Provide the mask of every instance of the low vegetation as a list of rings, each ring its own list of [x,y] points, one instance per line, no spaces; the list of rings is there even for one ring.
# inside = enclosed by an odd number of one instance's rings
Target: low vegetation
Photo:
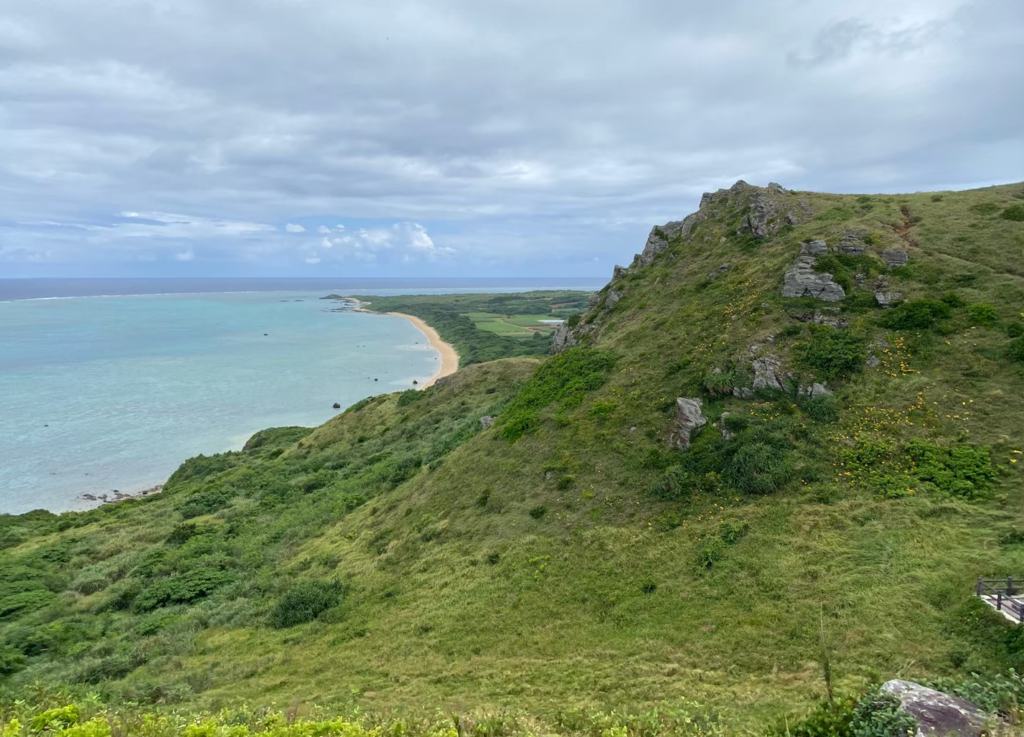
[[[895,676],[918,680],[1019,721],[1024,635],[971,595],[976,578],[1020,574],[1024,393],[1024,266],[1005,255],[1024,246],[1017,220],[1001,216],[1024,199],[1024,187],[1014,185],[967,192],[890,196],[789,195],[812,214],[763,240],[738,232],[746,213],[727,201],[716,202],[690,236],[674,240],[650,266],[620,274],[589,308],[585,294],[374,299],[373,307],[424,316],[471,359],[468,367],[428,390],[367,398],[319,429],[279,428],[256,434],[241,452],[189,459],[168,481],[164,493],[80,513],[0,516],[0,721],[6,734],[228,734],[619,735],[892,735],[907,726],[877,685]],[[781,297],[782,279],[805,240],[835,243],[852,232],[862,234],[864,259],[835,258],[850,275],[847,297],[836,304]],[[546,339],[510,337],[474,326],[469,313],[534,316],[564,311],[577,329],[577,347],[545,359]],[[669,446],[679,397],[700,398],[705,418],[685,451]],[[772,357],[780,384],[754,384],[754,358]],[[878,255],[890,247],[908,251],[909,264],[888,270]],[[883,310],[874,296],[878,278],[903,301]],[[539,357],[507,357],[514,346]]]

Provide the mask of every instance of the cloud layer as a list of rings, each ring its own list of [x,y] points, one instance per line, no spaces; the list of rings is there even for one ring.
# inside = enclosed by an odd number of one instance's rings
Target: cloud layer
[[[734,0],[697,6],[672,0],[518,1],[382,0],[372,3],[271,0],[92,0],[11,0],[0,12],[0,273],[102,273],[116,264],[164,265],[200,274],[205,269],[269,273],[564,274],[600,273],[638,248],[649,225],[679,217],[695,207],[700,192],[746,180],[833,191],[893,191],[964,186],[1019,179],[1024,166],[1023,36],[1024,8],[1017,0],[852,0],[846,3]]]

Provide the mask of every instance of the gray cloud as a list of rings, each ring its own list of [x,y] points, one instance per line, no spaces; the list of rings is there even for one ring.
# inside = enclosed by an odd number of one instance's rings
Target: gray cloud
[[[400,268],[415,256],[436,273],[601,273],[636,250],[646,228],[692,210],[700,193],[741,179],[836,191],[886,191],[961,186],[1017,179],[1024,164],[1021,37],[1024,8],[1015,0],[857,0],[840,4],[736,0],[699,6],[667,0],[592,2],[401,0],[360,3],[271,0],[10,0],[0,11],[0,274],[30,264],[96,263],[175,263],[200,271],[208,261],[266,264],[271,273],[320,273],[336,266],[339,258]],[[391,236],[393,247],[371,248],[356,235],[327,249],[338,221]],[[124,213],[189,213],[176,222],[129,222]],[[434,248],[416,248],[416,222]],[[253,232],[232,227],[247,223],[265,227]]]

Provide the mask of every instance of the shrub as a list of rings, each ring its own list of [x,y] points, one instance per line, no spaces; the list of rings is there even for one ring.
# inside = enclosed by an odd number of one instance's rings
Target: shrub
[[[270,618],[271,625],[277,628],[286,628],[309,622],[338,604],[341,598],[341,587],[336,583],[317,580],[303,580],[293,585],[282,598],[271,613]]]
[[[603,384],[612,365],[612,357],[608,354],[581,346],[577,346],[546,361],[524,385],[502,413],[500,435],[510,442],[515,442],[523,436],[536,430],[540,423],[540,412],[553,403],[557,403],[560,411],[578,408],[587,393],[598,388]]]
[[[803,364],[816,372],[819,377],[825,380],[841,377],[860,370],[866,359],[865,340],[846,331],[826,326],[814,326],[812,330],[810,342],[798,346],[798,356]]]
[[[844,699],[833,702],[826,701],[820,702],[812,712],[803,718],[796,721],[784,721],[768,731],[769,737],[852,737],[854,710],[856,703],[855,699]]]
[[[887,692],[878,691],[862,698],[853,709],[851,737],[913,737],[917,732],[917,720],[902,709],[899,698]]]
[[[978,303],[970,305],[967,309],[967,315],[973,324],[989,326],[999,321],[999,315],[995,307],[988,303]]]
[[[940,299],[942,302],[953,308],[959,308],[963,307],[967,304],[959,295],[954,292],[945,292]]]
[[[793,468],[788,456],[766,443],[754,442],[745,444],[735,453],[725,470],[725,475],[728,481],[739,490],[753,494],[766,494],[775,492],[793,477]]]
[[[174,527],[166,539],[166,542],[171,545],[180,546],[197,534],[197,525],[194,523],[185,523]]]
[[[581,315],[578,313],[574,313],[568,317],[566,321],[567,325],[570,329],[574,328],[578,326],[581,320]]]
[[[400,393],[398,397],[397,404],[398,407],[404,407],[428,395],[421,391],[416,389],[410,389]]]
[[[1017,322],[1010,322],[1005,325],[1005,331],[1008,337],[1015,338],[1024,335],[1024,325]]]
[[[1000,216],[1003,219],[1015,222],[1024,222],[1024,206],[1017,204],[1013,204],[1003,210]]]
[[[704,539],[698,547],[697,558],[698,567],[705,569],[711,569],[715,563],[719,561],[726,549],[727,545],[720,537],[709,537]]]
[[[534,519],[538,520],[544,517],[548,510],[546,506],[542,505],[538,505],[530,509],[528,513]]]
[[[7,644],[0,647],[0,678],[11,675],[23,669],[26,664],[26,660],[22,653]]]
[[[943,301],[926,299],[920,299],[901,303],[895,307],[882,313],[878,319],[878,324],[883,327],[895,330],[904,330],[927,329],[932,327],[940,320],[949,318],[952,314],[951,307]]]
[[[816,422],[824,424],[829,424],[838,421],[839,417],[839,407],[838,403],[834,397],[823,396],[819,397],[809,398],[805,397],[800,400],[799,404],[803,412],[809,417]]]
[[[188,604],[205,597],[230,580],[230,573],[218,568],[197,568],[174,577],[160,580],[141,591],[131,604],[135,612],[143,612],[174,604]]]
[[[1006,352],[1006,356],[1008,360],[1019,363],[1024,362],[1024,336],[1021,336],[1014,339],[1007,345]]]
[[[739,382],[733,371],[720,372],[707,374],[702,382],[705,393],[712,397],[721,396],[728,396],[732,394],[733,388]]]
[[[6,596],[0,599],[0,621],[14,615],[19,615],[39,609],[49,604],[56,598],[54,594],[48,590],[42,589],[35,589]]]
[[[847,295],[841,302],[841,308],[845,311],[855,313],[861,313],[870,311],[877,307],[877,302],[873,294],[869,292],[858,291]]]
[[[907,454],[914,464],[916,476],[922,480],[933,484],[940,490],[955,496],[971,500],[978,499],[988,491],[995,476],[988,448],[967,446],[961,446],[948,449],[933,445],[921,440],[912,440],[907,446]]]

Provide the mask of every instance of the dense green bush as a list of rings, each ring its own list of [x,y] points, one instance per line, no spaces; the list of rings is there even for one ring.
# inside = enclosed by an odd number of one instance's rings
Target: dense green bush
[[[995,476],[988,448],[967,446],[959,446],[948,449],[933,445],[918,439],[908,442],[906,451],[914,466],[913,472],[921,480],[932,484],[943,492],[970,500],[978,499],[988,491]]]
[[[900,303],[895,307],[884,312],[878,317],[878,324],[883,327],[895,330],[918,330],[931,328],[940,320],[947,319],[952,316],[952,309],[947,303],[938,300],[924,299],[920,299]]]
[[[1006,355],[1007,359],[1013,362],[1024,362],[1024,335],[1013,339],[1006,347]]]
[[[132,609],[136,612],[144,612],[174,604],[189,604],[205,597],[230,580],[231,576],[229,572],[219,568],[197,568],[169,578],[158,580],[141,591],[133,600]]]
[[[987,326],[992,325],[999,321],[999,316],[998,312],[994,306],[988,303],[976,303],[967,307],[967,313],[970,320],[973,324]]]
[[[914,737],[918,727],[916,719],[902,709],[899,698],[887,692],[879,691],[861,699],[853,710],[851,737]]]
[[[797,346],[798,356],[803,365],[815,371],[819,378],[826,380],[843,377],[860,370],[866,359],[866,348],[864,339],[855,335],[848,331],[826,326],[813,326],[811,334],[811,341]]]
[[[1024,222],[1024,206],[1017,204],[1013,204],[1003,210],[1000,216],[1001,218],[1015,222]]]
[[[22,670],[25,666],[26,662],[24,655],[13,647],[5,644],[0,646],[0,679]]]
[[[277,628],[286,628],[312,621],[324,612],[336,606],[341,600],[342,590],[338,583],[315,580],[302,580],[292,586],[277,604],[270,616],[270,624]]]
[[[501,437],[513,443],[524,435],[536,430],[539,425],[541,411],[556,402],[560,411],[577,408],[587,393],[600,387],[604,382],[613,362],[610,354],[578,346],[548,359],[523,386],[499,417]]]

